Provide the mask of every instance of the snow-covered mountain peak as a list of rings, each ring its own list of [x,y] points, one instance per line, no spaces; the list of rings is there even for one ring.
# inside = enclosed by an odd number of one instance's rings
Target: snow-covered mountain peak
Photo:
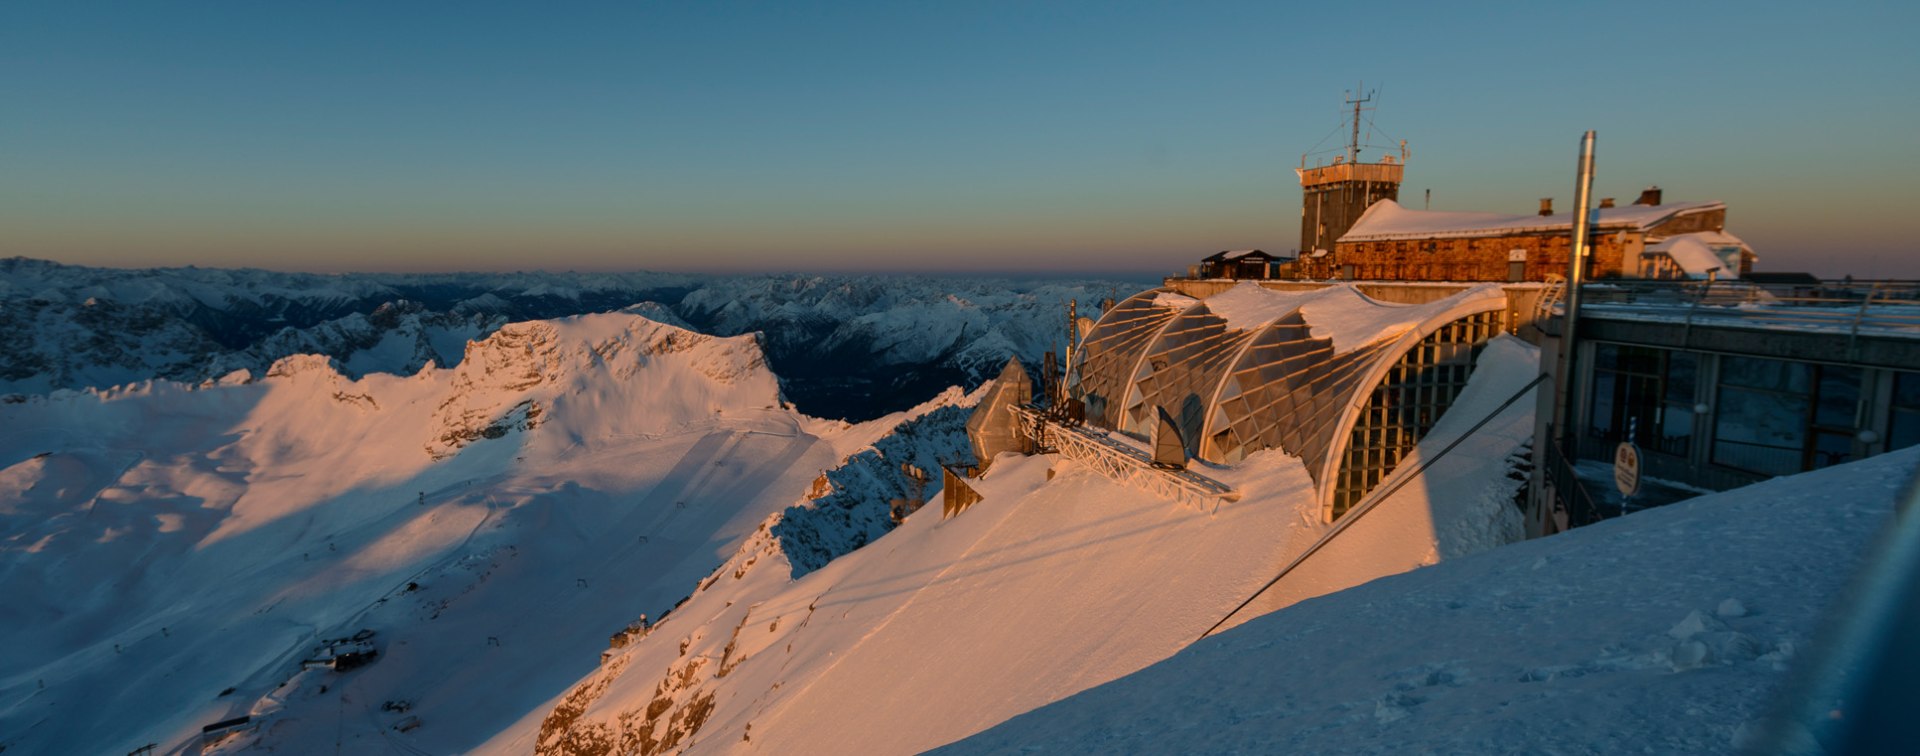
[[[629,313],[608,313],[505,325],[487,338],[468,343],[462,363],[451,371],[450,390],[435,409],[427,452],[437,459],[449,456],[477,438],[499,438],[509,432],[536,428],[551,409],[575,441],[606,436],[616,426],[631,434],[637,425],[645,432],[662,432],[717,413],[777,407],[781,402],[777,383],[754,336],[712,337]]]
[[[337,361],[329,356],[314,354],[296,354],[287,356],[275,361],[269,368],[266,374],[267,378],[283,378],[297,380],[319,380],[329,382],[337,382],[343,379],[343,374]]]

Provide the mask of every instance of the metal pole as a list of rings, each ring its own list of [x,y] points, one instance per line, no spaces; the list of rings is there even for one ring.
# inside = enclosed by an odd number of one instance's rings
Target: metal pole
[[[1574,370],[1576,362],[1576,345],[1575,334],[1587,259],[1590,253],[1589,239],[1591,224],[1590,196],[1594,172],[1595,132],[1590,130],[1582,136],[1577,175],[1573,214],[1569,272],[1567,278],[1567,294],[1560,338],[1560,356],[1557,380],[1560,396],[1559,409],[1556,413],[1556,424],[1563,447],[1571,447],[1574,435],[1568,427],[1573,415]]]
[[[1067,400],[1071,398],[1070,384],[1073,375],[1074,353],[1076,349],[1078,334],[1077,298],[1070,298],[1067,307],[1067,330],[1066,351],[1058,406],[1064,409]]]

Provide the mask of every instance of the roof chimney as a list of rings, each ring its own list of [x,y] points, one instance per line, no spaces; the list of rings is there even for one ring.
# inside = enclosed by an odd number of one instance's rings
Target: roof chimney
[[[1657,206],[1662,203],[1662,190],[1656,184],[1645,189],[1633,204],[1638,205]]]
[[[1603,209],[1614,208],[1615,206],[1615,198],[1611,197],[1605,197],[1600,200],[1599,208]]]
[[[1553,201],[1550,197],[1540,199],[1540,208],[1538,214],[1541,216],[1549,216],[1553,214]]]

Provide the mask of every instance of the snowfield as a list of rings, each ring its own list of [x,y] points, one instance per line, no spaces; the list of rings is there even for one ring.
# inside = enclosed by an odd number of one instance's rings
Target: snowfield
[[[1877,535],[1887,530],[1895,501],[1920,463],[1920,448],[1720,493],[1422,569],[1307,601],[1208,639],[1146,670],[1014,719],[940,753],[1165,753],[1726,753],[1762,745],[1758,723]]]
[[[239,716],[254,717],[225,748],[449,753],[466,751],[521,717],[543,715],[550,700],[592,668],[610,635],[642,613],[662,614],[776,513],[800,500],[810,480],[889,429],[814,420],[786,408],[753,337],[715,338],[624,313],[508,325],[467,347],[459,368],[349,379],[325,356],[286,357],[256,381],[242,372],[206,388],[156,381],[103,392],[61,392],[0,407],[0,596],[0,746],[22,753],[123,753],[153,742],[167,749],[196,742],[202,725]],[[372,629],[376,663],[351,672],[301,668],[327,639],[351,636]],[[921,412],[967,399],[950,393]]]

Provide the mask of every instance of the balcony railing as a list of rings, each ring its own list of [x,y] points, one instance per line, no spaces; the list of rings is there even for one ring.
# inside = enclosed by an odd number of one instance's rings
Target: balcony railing
[[[1920,335],[1920,281],[1838,281],[1790,285],[1762,285],[1739,280],[1690,282],[1626,280],[1593,282],[1582,286],[1583,314],[1606,315],[1611,314],[1688,323],[1703,321],[1826,331],[1856,335],[1863,333]]]

